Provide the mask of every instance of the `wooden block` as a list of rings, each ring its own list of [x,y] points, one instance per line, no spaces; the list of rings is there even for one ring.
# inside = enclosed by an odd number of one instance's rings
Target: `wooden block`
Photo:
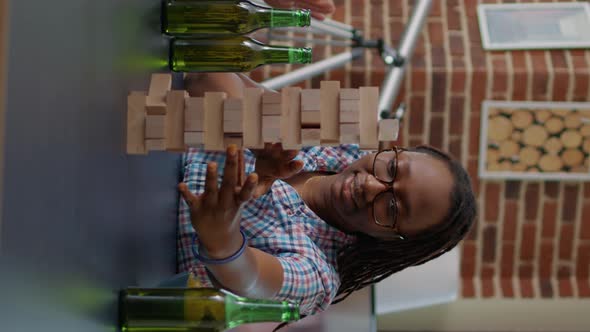
[[[281,104],[279,103],[275,104],[263,104],[262,107],[262,115],[281,115]]]
[[[302,144],[305,146],[319,146],[320,142],[321,130],[316,128],[312,128],[308,129],[301,129]]]
[[[342,112],[341,110],[340,115],[340,123],[358,123],[359,121],[359,111],[353,112],[348,111]]]
[[[359,144],[360,140],[360,136],[358,135],[341,135],[340,138],[340,143],[343,144]]]
[[[126,143],[126,148],[127,154],[147,154],[147,150],[145,144],[146,114],[145,109],[146,95],[144,91],[141,95],[139,92],[132,92],[127,99],[127,120]]]
[[[353,89],[347,88],[345,89],[341,89],[340,92],[340,100],[356,100],[360,99],[359,89]]]
[[[166,115],[147,115],[145,125],[145,139],[164,139],[166,130],[165,127],[166,119]]]
[[[184,135],[184,141],[186,146],[193,147],[202,147],[204,142],[203,132],[185,132]]]
[[[360,100],[340,100],[340,112],[358,112],[360,109]]]
[[[224,135],[223,130],[223,102],[226,97],[226,94],[222,92],[205,92],[204,107],[205,105],[204,120],[204,144],[206,150],[219,151],[224,151],[223,139]]]
[[[340,124],[340,135],[343,136],[351,136],[360,135],[360,127],[358,123],[356,124]]]
[[[164,151],[166,146],[165,140],[166,139],[163,138],[159,139],[146,139],[145,142],[146,147],[148,151]]]
[[[321,143],[329,145],[339,142],[339,99],[340,81],[322,81],[320,84],[320,109]]]
[[[224,135],[224,144],[225,148],[229,147],[229,145],[234,144],[239,148],[242,148],[243,144],[243,140],[241,136]]]
[[[378,149],[378,107],[379,89],[376,87],[362,87],[359,89],[360,101],[360,112],[359,116],[360,132],[360,149]]]
[[[280,128],[265,128],[263,127],[262,137],[264,142],[267,143],[275,143],[280,142]]]
[[[166,110],[166,100],[167,92],[171,90],[172,78],[171,74],[157,73],[159,74],[152,74],[149,88],[148,95],[146,102],[146,110],[148,115],[161,115],[165,114]]]
[[[243,119],[242,114],[242,110],[224,110],[224,121],[231,121],[242,122]]]
[[[302,111],[319,111],[320,107],[320,89],[303,89],[301,92],[301,107]]]
[[[241,111],[242,109],[242,99],[238,98],[227,98],[224,102],[224,110],[237,110]]]
[[[301,123],[302,125],[313,126],[320,126],[320,112],[318,111],[302,111],[301,114]]]
[[[185,126],[184,123],[185,99],[188,98],[188,93],[183,90],[174,90],[167,93],[167,101],[166,122],[165,120],[166,128],[165,136],[166,142],[166,150],[171,151],[185,151],[184,136],[184,130]]]
[[[297,87],[287,87],[282,89],[282,99],[281,103],[282,107],[281,124],[280,122],[281,130],[281,141],[283,144],[283,148],[288,149],[293,149],[301,146],[301,99],[301,88]]]
[[[264,148],[264,142],[262,138],[262,95],[264,90],[260,88],[246,88],[244,92],[243,107],[243,144],[246,148],[259,149]]]
[[[262,103],[265,104],[280,104],[281,102],[281,93],[267,91],[263,93],[262,98]]]
[[[184,131],[187,132],[199,131],[203,131],[204,113],[204,98],[200,97],[190,97],[185,100],[185,112]]]
[[[399,129],[399,119],[383,119],[379,121],[379,141],[396,141],[398,137]]]
[[[232,134],[238,133],[242,133],[243,129],[242,127],[243,125],[242,121],[224,121],[223,125],[223,129],[224,133],[234,133]]]
[[[281,116],[273,115],[263,115],[262,118],[262,129],[269,128],[273,128],[280,129],[280,127],[281,121],[280,123]]]

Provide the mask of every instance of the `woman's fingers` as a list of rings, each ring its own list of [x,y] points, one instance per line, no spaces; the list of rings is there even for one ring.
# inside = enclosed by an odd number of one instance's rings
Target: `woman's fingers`
[[[183,198],[187,204],[190,208],[198,208],[200,204],[200,198],[192,193],[188,188],[188,186],[184,183],[180,183],[178,186],[178,190],[179,190]]]
[[[218,197],[217,171],[217,165],[214,161],[210,163],[208,163],[207,168],[205,183],[205,190],[203,196],[203,200],[206,205],[213,207],[217,205]]]
[[[232,144],[227,148],[226,153],[226,157],[222,185],[220,194],[220,198],[225,208],[226,207],[230,207],[232,203],[234,194],[234,188],[238,186],[238,153],[236,145]]]
[[[276,143],[272,145],[272,149],[271,156],[274,160],[280,160],[281,155],[283,151],[282,144],[283,143]]]
[[[237,203],[238,205],[250,199],[254,193],[258,183],[258,177],[256,173],[252,173],[250,174],[249,174],[244,185],[237,196]]]

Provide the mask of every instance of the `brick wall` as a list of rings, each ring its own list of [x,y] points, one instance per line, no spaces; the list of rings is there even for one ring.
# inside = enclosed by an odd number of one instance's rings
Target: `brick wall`
[[[590,51],[580,50],[486,52],[482,49],[476,11],[478,3],[504,3],[520,1],[433,0],[433,9],[417,46],[398,101],[404,101],[408,106],[408,113],[400,138],[401,145],[429,144],[448,151],[466,166],[472,178],[480,209],[479,219],[462,246],[462,297],[514,297],[527,298],[590,297],[589,271],[590,263],[590,183],[538,181],[484,181],[477,178],[477,166],[481,105],[483,100],[586,101],[590,100]],[[383,38],[396,44],[410,13],[413,0],[336,0],[337,10],[333,18],[361,29],[371,38]],[[381,84],[386,69],[376,53],[367,52],[363,58],[340,70],[329,72],[322,77],[304,82],[301,86],[318,88],[321,79],[338,79],[347,87]],[[253,73],[259,80],[291,70],[291,66],[267,67]],[[332,47],[314,47],[314,58],[319,59],[343,49]]]

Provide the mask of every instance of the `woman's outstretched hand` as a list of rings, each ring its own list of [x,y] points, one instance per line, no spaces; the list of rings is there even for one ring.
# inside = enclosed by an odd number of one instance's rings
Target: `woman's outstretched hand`
[[[265,143],[264,149],[255,149],[251,150],[256,157],[255,169],[255,173],[258,174],[258,185],[254,193],[254,197],[258,197],[264,195],[271,187],[274,182],[278,179],[287,179],[300,172],[303,167],[304,162],[300,160],[293,160],[297,155],[299,151],[297,150],[283,150],[282,143]]]
[[[207,168],[204,193],[198,196],[191,193],[185,183],[180,183],[178,188],[190,209],[191,223],[199,237],[200,242],[207,252],[208,257],[218,259],[229,257],[239,249],[242,243],[242,238],[240,233],[239,210],[242,205],[252,197],[258,183],[258,176],[254,173],[250,174],[242,186],[239,179],[240,155],[243,151],[232,145],[227,148],[224,173],[221,188],[217,184],[217,163],[208,163]]]
[[[266,3],[273,7],[286,9],[293,8],[310,9],[313,17],[320,20],[324,20],[327,15],[332,14],[335,10],[335,6],[333,0],[265,0]]]

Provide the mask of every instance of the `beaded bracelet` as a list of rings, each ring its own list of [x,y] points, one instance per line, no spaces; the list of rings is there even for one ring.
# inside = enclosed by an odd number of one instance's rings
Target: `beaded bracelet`
[[[230,256],[226,258],[222,259],[213,259],[205,257],[199,254],[197,250],[195,245],[192,245],[192,250],[193,254],[197,259],[205,264],[213,265],[217,265],[224,264],[234,261],[242,255],[246,248],[247,242],[245,233],[241,229],[240,231],[242,238],[243,242],[241,246],[237,252]],[[196,240],[196,236],[194,233],[193,238],[193,244]]]

